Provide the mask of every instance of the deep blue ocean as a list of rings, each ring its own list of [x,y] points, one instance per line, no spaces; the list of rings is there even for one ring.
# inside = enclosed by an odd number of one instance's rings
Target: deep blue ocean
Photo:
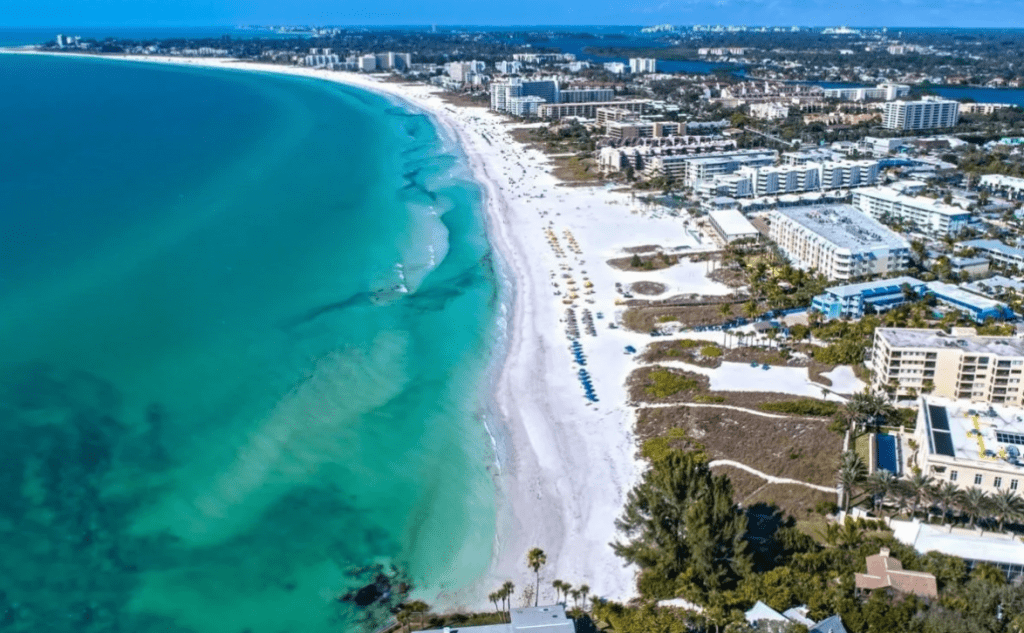
[[[485,427],[489,371],[500,344],[500,293],[481,209],[482,195],[456,145],[440,136],[427,117],[373,95],[326,82],[258,73],[40,56],[0,55],[0,120],[5,121],[0,168],[0,615],[3,631],[273,633],[360,630],[381,621],[388,604],[364,610],[337,599],[382,574],[413,585],[414,597],[431,597],[473,581],[489,564],[495,521],[491,442]]]

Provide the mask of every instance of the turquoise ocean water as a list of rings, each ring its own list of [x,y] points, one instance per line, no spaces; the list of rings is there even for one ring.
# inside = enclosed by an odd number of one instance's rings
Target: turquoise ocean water
[[[489,439],[484,423],[489,369],[500,343],[500,293],[481,210],[481,195],[456,147],[439,136],[428,118],[365,92],[302,78],[97,60],[0,55],[0,119],[4,127],[0,165],[0,624],[15,631],[306,632],[358,630],[380,615],[336,600],[384,571],[406,580],[425,595],[463,586],[486,569],[496,526]]]

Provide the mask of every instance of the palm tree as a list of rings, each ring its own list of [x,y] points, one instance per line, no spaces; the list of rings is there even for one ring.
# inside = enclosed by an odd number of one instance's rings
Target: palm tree
[[[911,511],[912,511],[912,517],[916,517],[916,514],[921,502],[933,485],[934,481],[932,477],[921,472],[915,472],[912,476],[903,481],[902,485],[907,493],[908,497],[913,500]]]
[[[561,579],[557,579],[551,582],[551,586],[555,589],[556,593],[556,602],[559,602],[560,592],[565,589],[565,584]]]
[[[846,405],[847,409],[858,423],[867,426],[872,425],[877,426],[888,416],[892,409],[886,398],[880,394],[875,393],[866,388],[863,392],[852,395]]]
[[[956,505],[959,501],[962,495],[962,491],[951,481],[943,481],[932,490],[930,496],[932,500],[940,505],[942,509],[942,521],[945,525],[948,515],[950,506]]]
[[[496,612],[500,614],[501,610],[500,610],[498,605],[498,601],[502,599],[502,595],[501,590],[493,592],[488,595],[488,600],[492,602],[495,606]]]
[[[579,591],[582,598],[582,607],[584,611],[586,611],[587,605],[587,598],[590,592],[589,586],[585,584],[580,586]]]
[[[760,311],[757,302],[754,300],[749,300],[744,306],[744,313],[747,318],[753,319],[757,317],[760,313]]]
[[[991,509],[998,520],[998,529],[1002,531],[1007,520],[1013,521],[1021,519],[1024,515],[1024,500],[1012,490],[1008,489],[1002,489],[991,497]]]
[[[973,529],[976,521],[987,509],[989,502],[989,497],[987,493],[980,488],[972,486],[965,491],[960,502],[961,510],[970,518],[969,528]]]
[[[719,311],[722,317],[726,319],[732,316],[732,311],[733,309],[731,303],[724,303],[720,305]]]
[[[563,583],[562,589],[564,594],[563,603],[567,602],[569,596],[573,589],[572,584],[565,582],[567,583]]]
[[[535,590],[535,606],[539,606],[539,596],[540,570],[546,563],[546,555],[542,549],[538,548],[533,548],[528,552],[527,557],[528,567],[534,571],[536,579]]]
[[[843,505],[844,511],[849,512],[853,494],[854,487],[864,480],[867,474],[867,469],[862,459],[854,451],[846,451],[842,456],[840,468],[837,475],[838,482],[842,488],[843,498]]]
[[[873,504],[879,514],[883,512],[885,499],[893,492],[896,484],[896,478],[890,471],[882,469],[875,472],[868,476],[865,483],[867,490],[872,496],[873,500]]]
[[[507,605],[506,612],[510,611],[511,605],[511,599],[514,594],[515,586],[512,581],[506,581],[502,586],[501,591],[503,600],[507,600]]]

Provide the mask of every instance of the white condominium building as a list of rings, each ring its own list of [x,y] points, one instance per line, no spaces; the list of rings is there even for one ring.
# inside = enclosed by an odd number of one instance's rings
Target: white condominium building
[[[598,111],[610,107],[629,110],[636,115],[642,115],[651,102],[646,100],[636,100],[634,101],[594,102],[572,103],[545,103],[539,109],[539,116],[544,118],[557,119],[568,117],[577,117],[589,119],[595,119]]]
[[[614,89],[610,88],[573,88],[569,89],[560,89],[559,94],[558,103],[605,102],[611,101],[615,95]]]
[[[890,83],[882,83],[873,88],[862,87],[858,88],[842,88],[824,89],[825,98],[853,101],[880,100],[891,101],[910,95],[910,85]]]
[[[671,136],[680,136],[682,123],[673,121],[609,121],[605,124],[605,132],[608,137],[614,139],[651,138],[659,138]]]
[[[956,101],[932,98],[926,98],[919,101],[910,102],[901,100],[886,102],[884,111],[883,122],[884,128],[896,130],[919,130],[954,127],[957,123],[959,118],[959,103]]]
[[[557,103],[559,94],[558,81],[551,80],[524,81],[518,78],[513,78],[505,81],[492,82],[490,86],[491,104],[491,109],[498,111],[509,111],[513,98],[533,96],[542,98],[546,103]]]
[[[981,176],[979,186],[988,190],[993,193],[1017,200],[1024,199],[1024,178],[1008,176],[999,174],[989,174]]]
[[[910,242],[850,205],[832,205],[782,208],[771,212],[769,237],[776,242],[793,264],[801,269],[817,271],[831,280],[848,280],[858,277],[885,274],[905,268],[910,254]]]
[[[737,192],[743,191],[748,196],[769,196],[872,185],[877,181],[879,170],[878,161],[849,161],[843,160],[820,163],[796,163],[762,166],[745,166],[738,169],[733,176],[749,181],[747,185],[738,185],[731,175],[727,184],[723,179],[728,176],[718,176],[715,185],[719,179]]]
[[[656,72],[656,59],[650,58],[630,58],[629,63],[630,73],[652,73]]]
[[[546,102],[543,98],[535,96],[524,96],[520,97],[514,97],[509,100],[508,112],[516,116],[525,117],[533,117],[538,116],[540,106]]]
[[[957,235],[965,228],[970,218],[970,213],[962,208],[947,204],[939,200],[923,196],[910,196],[887,187],[872,187],[853,191],[852,205],[876,219],[899,219],[909,223],[919,230],[934,235]]]
[[[652,161],[651,170],[660,174],[683,180],[686,186],[695,187],[704,181],[710,180],[716,176],[734,173],[744,166],[761,167],[771,166],[777,158],[777,153],[772,150],[735,150],[737,151],[707,154],[699,156],[683,155],[658,157],[659,161]]]
[[[953,328],[952,335],[937,329],[876,328],[871,364],[873,372],[872,389],[881,391],[888,387],[895,387],[899,396],[928,392],[932,395],[975,402],[1021,405],[1023,395],[1021,380],[1024,369],[1024,340],[1009,336],[979,336],[974,328]]]
[[[522,62],[518,61],[500,61],[495,63],[495,69],[500,73],[509,75],[514,74],[518,74],[522,72],[524,66]]]
[[[357,62],[359,70],[365,72],[372,72],[376,70],[377,64],[376,56],[372,54],[367,54],[358,58]]]

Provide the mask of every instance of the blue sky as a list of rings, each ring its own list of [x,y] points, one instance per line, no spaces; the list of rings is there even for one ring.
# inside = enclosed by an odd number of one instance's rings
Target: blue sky
[[[406,0],[375,2],[367,0],[3,0],[4,9],[0,13],[0,26],[137,26],[222,25],[248,23],[333,24],[470,24],[493,25],[542,24],[702,24],[707,23],[777,25],[926,26],[1020,26],[1021,0],[517,0],[511,3],[474,0]]]

